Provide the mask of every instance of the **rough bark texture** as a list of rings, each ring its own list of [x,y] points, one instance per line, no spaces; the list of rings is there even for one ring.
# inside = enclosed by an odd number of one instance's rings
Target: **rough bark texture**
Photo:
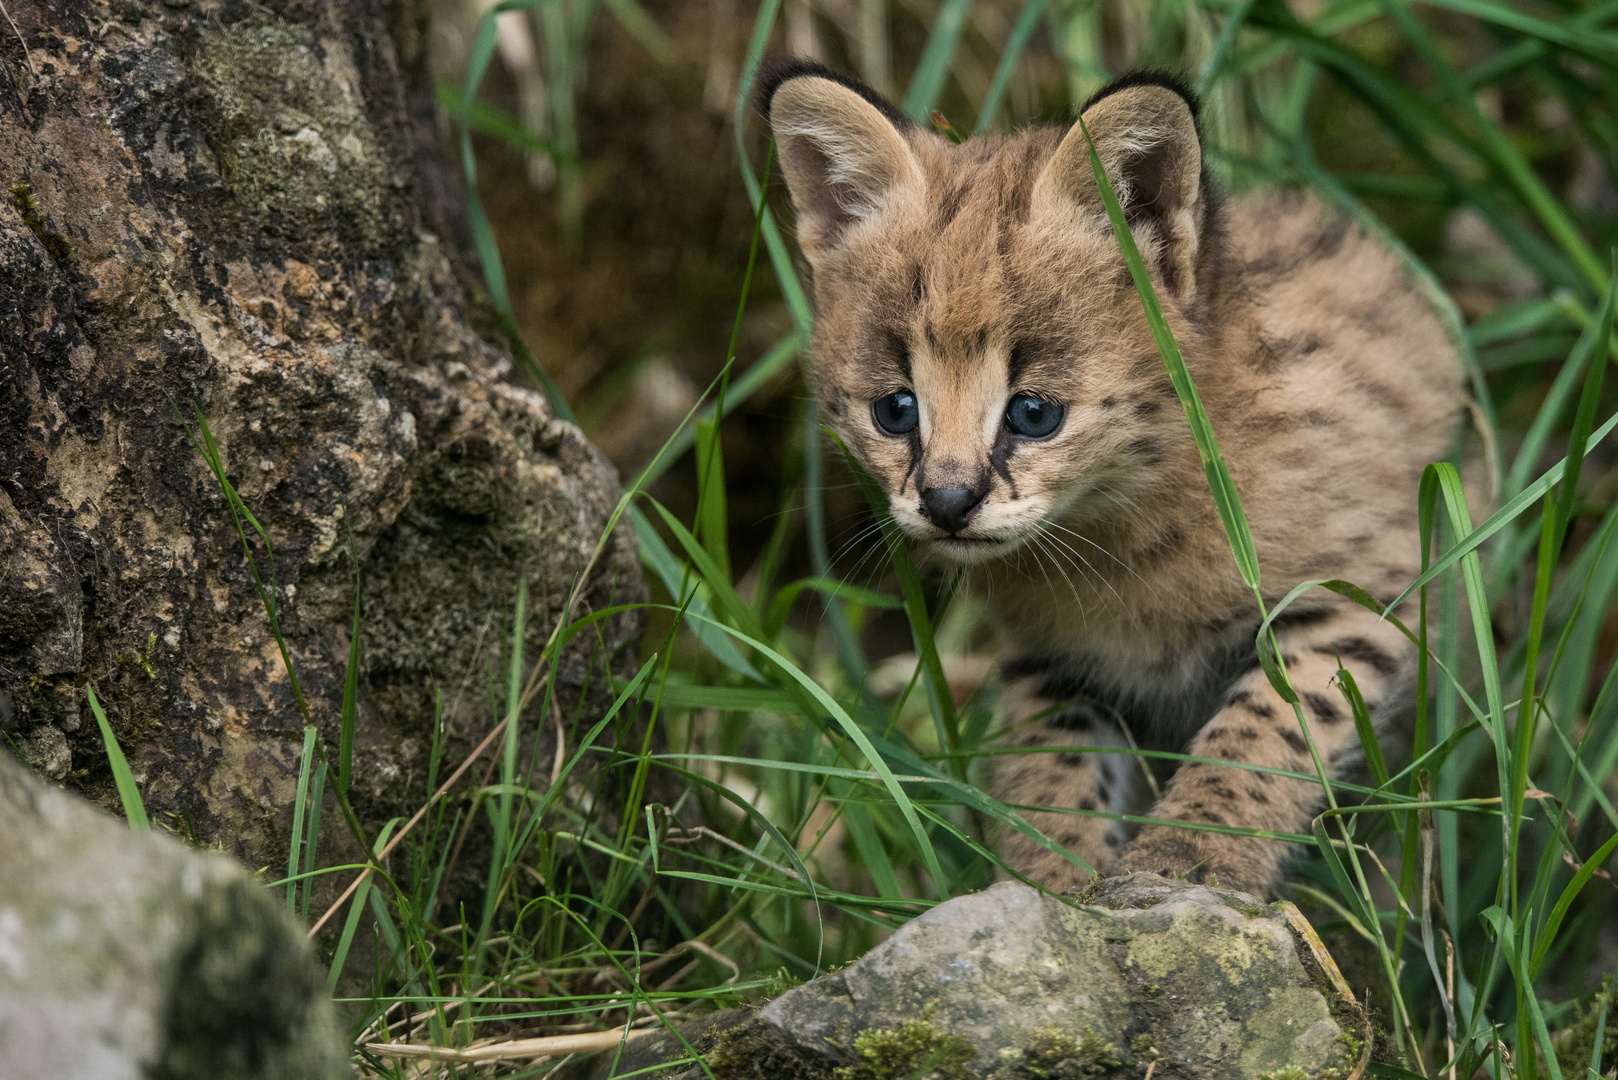
[[[359,562],[363,662],[353,798],[362,818],[375,824],[423,801],[436,690],[442,690],[451,764],[492,725],[487,678],[505,639],[519,577],[531,585],[529,649],[542,644],[620,492],[614,472],[572,425],[555,419],[540,396],[505,382],[510,360],[482,333],[439,215],[451,192],[436,161],[418,4],[383,0],[272,0],[268,2],[7,0],[29,54],[5,25],[0,31],[0,472],[0,729],[35,768],[109,804],[114,797],[100,737],[83,704],[85,682],[96,684],[155,820],[231,851],[256,867],[284,860],[303,724],[224,496],[174,413],[199,408],[217,437],[230,477],[272,540],[281,625],[327,744],[334,745]],[[563,717],[530,718],[529,732],[571,719],[583,688],[600,693],[602,660],[622,664],[639,628],[631,615],[600,622],[559,666]],[[583,610],[644,597],[632,535],[620,528],[592,577]]]

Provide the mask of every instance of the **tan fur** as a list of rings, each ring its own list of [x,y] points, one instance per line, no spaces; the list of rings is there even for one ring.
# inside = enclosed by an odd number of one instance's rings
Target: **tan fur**
[[[896,124],[854,89],[808,74],[784,82],[771,112],[813,276],[817,312],[812,379],[827,419],[889,494],[894,517],[928,560],[962,565],[1004,625],[1003,681],[1014,749],[1141,745],[1313,774],[1304,732],[1253,661],[1257,609],[1235,566],[1186,422],[1097,195],[1082,132],[1042,128],[955,145],[916,126]],[[1271,605],[1301,580],[1347,578],[1387,600],[1418,572],[1415,494],[1423,466],[1449,453],[1461,400],[1459,361],[1442,325],[1389,252],[1303,195],[1288,194],[1220,203],[1205,181],[1190,110],[1173,90],[1139,85],[1104,97],[1083,114],[1120,197],[1247,509]],[[1284,846],[1206,831],[1153,825],[1134,836],[1099,813],[1149,814],[1174,821],[1305,832],[1320,803],[1320,786],[1251,771],[1200,765],[1179,769],[1154,807],[1138,759],[1116,754],[1034,753],[1001,757],[993,789],[1007,803],[1064,808],[1025,816],[1092,867],[1186,873],[1263,895],[1275,884]],[[1277,626],[1319,757],[1337,773],[1352,763],[1358,742],[1334,677],[1339,656],[1382,721],[1406,699],[1414,649],[1389,625],[1324,590],[1311,590]],[[988,495],[953,540],[928,520],[919,492],[944,483],[987,485]],[[1001,427],[1008,399],[1020,391],[1065,405],[1063,425],[1046,440],[1012,439]],[[1019,835],[1001,845],[1010,865],[1057,888],[1083,883],[1086,873]],[[875,427],[870,403],[901,388],[920,399],[919,438],[893,438]],[[837,189],[826,182],[847,155]]]

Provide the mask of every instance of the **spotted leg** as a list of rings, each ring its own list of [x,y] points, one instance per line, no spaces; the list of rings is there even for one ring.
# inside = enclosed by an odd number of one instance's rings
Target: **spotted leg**
[[[1329,776],[1340,775],[1362,752],[1350,709],[1336,682],[1339,661],[1352,674],[1375,723],[1397,708],[1415,659],[1415,649],[1396,628],[1363,609],[1345,605],[1300,621],[1276,634],[1317,753]],[[1233,767],[1186,763],[1176,773],[1150,815],[1154,818],[1306,834],[1325,800],[1321,785]],[[1118,858],[1116,872],[1146,870],[1266,896],[1276,883],[1289,847],[1273,840],[1154,824],[1143,829]],[[1190,743],[1188,754],[1312,774],[1317,771],[1295,711],[1274,690],[1257,666],[1231,685],[1221,707]]]
[[[1126,841],[1126,833],[1119,821],[1097,816],[1095,812],[1128,813],[1143,783],[1138,759],[1124,754],[1088,753],[1057,749],[1065,747],[1125,748],[1128,744],[1117,722],[1084,705],[1054,700],[1041,693],[1040,677],[1008,678],[1002,697],[1006,718],[1015,725],[1005,744],[1010,753],[997,757],[990,790],[1006,803],[1047,806],[1079,812],[1021,811],[1022,819],[1099,872],[1105,873]],[[1007,828],[1001,832],[1000,854],[1010,868],[1058,892],[1088,884],[1093,875],[1020,832]]]

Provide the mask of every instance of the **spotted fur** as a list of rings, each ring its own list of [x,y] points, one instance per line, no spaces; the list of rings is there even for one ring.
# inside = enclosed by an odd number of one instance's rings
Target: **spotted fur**
[[[815,288],[812,382],[826,418],[888,494],[894,518],[929,561],[964,566],[1003,624],[1002,682],[1012,750],[1140,745],[1312,774],[1309,740],[1256,665],[1254,599],[1238,575],[1188,427],[1102,207],[1080,128],[1041,127],[954,144],[917,126],[867,89],[798,61],[773,72],[762,92]],[[1134,76],[1104,90],[1082,110],[1241,492],[1272,603],[1302,580],[1346,578],[1386,599],[1418,572],[1415,496],[1423,466],[1449,453],[1462,400],[1458,356],[1441,323],[1393,256],[1361,231],[1298,193],[1223,200],[1206,176],[1193,97],[1171,79]],[[1140,759],[1118,753],[1005,754],[992,782],[1001,800],[1063,811],[1029,811],[1027,819],[1098,870],[1152,869],[1266,894],[1276,881],[1285,845],[1215,831],[1153,825],[1133,834],[1104,814],[1145,814],[1181,823],[1306,833],[1321,789],[1271,773],[1200,764],[1179,768],[1157,797]],[[1293,604],[1276,626],[1316,752],[1333,772],[1353,764],[1358,739],[1335,673],[1344,664],[1380,724],[1408,698],[1413,649],[1393,627],[1319,588]],[[1039,845],[1013,834],[1001,846],[1010,865],[1057,888],[1081,884],[1088,875]],[[1042,440],[1014,435],[1003,422],[1009,399],[1022,392],[1065,407],[1060,428]],[[900,389],[915,393],[920,427],[896,438],[876,426],[871,403]],[[981,500],[955,534],[934,524],[930,491],[966,486]]]

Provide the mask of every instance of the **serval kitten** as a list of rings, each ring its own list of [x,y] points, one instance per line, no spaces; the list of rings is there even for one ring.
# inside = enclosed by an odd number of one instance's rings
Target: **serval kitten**
[[[815,290],[812,385],[828,422],[887,493],[894,519],[928,560],[964,567],[1003,625],[1002,683],[1013,748],[1142,746],[1314,774],[1296,714],[1272,689],[1256,661],[1257,609],[1235,566],[1192,439],[1101,201],[1081,127],[1042,127],[955,144],[916,125],[871,90],[813,64],[793,60],[769,72],[761,91]],[[1450,452],[1462,403],[1460,362],[1445,329],[1392,253],[1298,193],[1224,201],[1208,179],[1194,96],[1170,76],[1129,75],[1103,89],[1081,110],[1241,491],[1272,603],[1303,580],[1345,578],[1388,600],[1419,572],[1416,494],[1423,465]],[[1288,850],[1278,842],[1157,824],[1130,833],[1097,811],[1306,834],[1323,797],[1319,785],[1232,767],[1188,763],[1173,773],[1153,805],[1143,758],[1067,752],[1001,755],[991,786],[1000,800],[1081,811],[1028,813],[1028,821],[1102,873],[1150,870],[1266,895]],[[1381,723],[1409,700],[1416,651],[1391,624],[1318,587],[1293,604],[1274,624],[1316,748],[1334,773],[1353,765],[1360,744],[1334,675],[1341,660]],[[1001,850],[1010,866],[1058,890],[1085,883],[1086,873],[1031,840],[1009,833]]]

